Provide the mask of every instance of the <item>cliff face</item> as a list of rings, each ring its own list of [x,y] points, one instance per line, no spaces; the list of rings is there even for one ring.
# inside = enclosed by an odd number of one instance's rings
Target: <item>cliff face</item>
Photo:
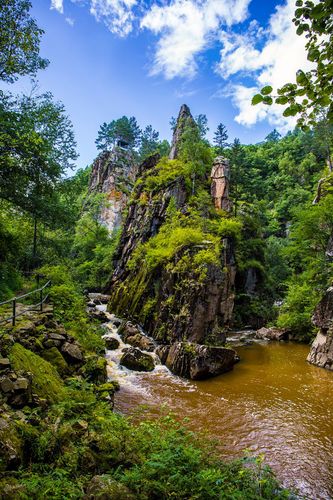
[[[135,178],[137,170],[137,166],[132,153],[119,147],[115,147],[112,152],[102,152],[93,163],[89,187],[89,192],[94,192],[105,193],[108,202],[102,207],[100,217],[101,223],[107,227],[110,233],[119,228],[122,221],[122,215],[127,204],[128,200]]]
[[[118,251],[115,260],[115,270],[110,282],[111,299],[109,305],[109,310],[119,315],[132,318],[141,324],[147,332],[163,345],[185,340],[196,343],[219,341],[224,339],[223,329],[230,324],[233,308],[235,268],[232,238],[217,236],[204,229],[210,225],[218,224],[223,217],[217,213],[214,207],[229,210],[228,192],[229,172],[227,161],[221,157],[216,160],[211,173],[212,181],[212,196],[208,181],[209,174],[194,186],[198,193],[193,195],[192,178],[179,160],[182,137],[186,124],[193,126],[194,121],[187,106],[182,106],[174,133],[170,158],[164,162],[156,155],[147,159],[139,168],[137,181],[133,192]],[[197,223],[193,215],[194,206],[204,196],[205,204]]]
[[[330,370],[333,370],[333,287],[329,287],[316,309],[312,318],[312,321],[315,326],[319,328],[317,335],[311,347],[307,360],[311,363]]]

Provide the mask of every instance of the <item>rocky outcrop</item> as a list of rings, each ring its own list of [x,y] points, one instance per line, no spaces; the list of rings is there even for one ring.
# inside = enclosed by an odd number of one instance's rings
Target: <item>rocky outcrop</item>
[[[308,356],[307,361],[320,367],[333,370],[333,287],[329,287],[316,309],[312,318],[313,324],[320,329],[319,330],[315,339],[312,344],[310,352]]]
[[[154,370],[155,364],[153,359],[151,355],[145,353],[134,347],[126,348],[123,350],[123,354],[120,360],[120,365],[124,366],[130,370],[141,371],[150,371]]]
[[[288,329],[282,328],[273,327],[265,328],[267,327],[263,327],[256,331],[255,337],[258,339],[266,340],[285,341],[289,339],[290,332]]]
[[[89,187],[89,192],[105,193],[107,202],[102,206],[100,216],[100,222],[107,227],[110,233],[119,228],[122,221],[122,215],[128,201],[129,197],[135,178],[137,167],[133,154],[129,151],[116,146],[111,152],[107,151],[101,153],[93,163]]]
[[[218,261],[208,258],[204,275],[200,274],[199,267],[191,266],[198,253],[209,254],[213,244],[207,236],[199,244],[183,246],[173,255],[169,262],[161,264],[150,270],[143,263],[134,269],[130,269],[129,262],[138,248],[157,235],[166,222],[171,203],[174,210],[186,217],[189,210],[189,201],[193,194],[193,182],[181,175],[150,190],[145,188],[145,179],[157,176],[159,156],[155,155],[150,157],[140,165],[136,184],[128,210],[114,264],[115,269],[107,289],[111,296],[108,310],[123,317],[131,318],[140,324],[147,333],[159,343],[168,344],[185,340],[196,343],[216,341],[223,342],[225,338],[224,330],[231,322],[234,298],[235,264],[232,238],[222,238],[220,244],[220,253]],[[215,186],[211,207],[206,205],[202,217],[208,219],[216,204],[228,210],[228,172],[227,163],[224,159],[218,158],[213,174]],[[177,159],[185,125],[196,126],[187,106],[182,106],[174,133],[170,157],[171,161]],[[208,191],[208,174],[201,184]],[[188,268],[180,268],[183,262],[189,263]]]
[[[232,370],[233,366],[237,360],[237,356],[234,350],[221,347],[208,346],[185,342],[181,342],[168,346],[163,346],[157,351],[162,361],[173,373],[182,377],[198,380],[205,379],[219,375],[228,371]]]
[[[173,135],[170,152],[169,155],[169,159],[175,159],[178,157],[181,144],[182,135],[186,127],[190,126],[191,127],[196,127],[196,125],[189,108],[186,104],[183,104],[180,109]]]
[[[214,201],[215,208],[224,210],[229,212],[231,207],[230,203],[229,192],[230,170],[229,161],[225,158],[220,156],[215,159],[213,165],[211,173],[211,194]]]

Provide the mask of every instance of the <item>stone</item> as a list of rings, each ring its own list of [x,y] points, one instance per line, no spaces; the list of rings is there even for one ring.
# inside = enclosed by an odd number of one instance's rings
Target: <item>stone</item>
[[[328,288],[325,294],[322,299],[317,306],[312,317],[312,323],[317,327],[324,330],[328,330],[329,328],[333,327],[333,286]]]
[[[289,339],[290,330],[283,328],[270,327],[270,328],[263,327],[256,331],[255,337],[258,339],[267,340],[285,341]]]
[[[22,460],[23,452],[23,448],[22,443],[14,426],[11,422],[4,418],[0,418],[0,450],[1,456],[0,465],[0,469],[15,470],[20,466]]]
[[[11,364],[8,358],[0,358],[0,371],[1,371],[12,368],[11,367]]]
[[[103,338],[105,342],[107,351],[108,350],[115,350],[119,348],[120,344],[120,342],[115,337],[109,336],[104,336]]]
[[[186,127],[190,126],[191,127],[196,127],[196,124],[191,114],[189,107],[185,104],[183,104],[180,109],[175,129],[174,129],[169,158],[170,159],[177,159],[181,142],[181,137]]]
[[[88,484],[86,489],[86,493],[83,498],[85,500],[135,500],[137,497],[124,485],[114,480],[111,476],[105,475],[99,475],[92,478]]]
[[[94,305],[99,304],[106,304],[108,303],[110,299],[110,295],[99,293],[90,293],[89,292],[88,297],[90,300],[90,304]]]
[[[329,287],[321,300],[315,310],[312,319],[314,325],[319,328],[317,335],[311,346],[310,352],[307,358],[307,361],[315,365],[329,370],[333,370],[333,287]]]
[[[73,343],[65,342],[61,348],[61,351],[66,361],[70,364],[80,364],[82,363],[84,359],[83,354],[78,344],[77,343]]]
[[[235,351],[229,348],[202,345],[186,342],[179,342],[170,346],[165,364],[175,374],[185,378],[189,378],[195,380],[200,380],[205,379],[219,375],[233,369],[233,366],[237,360]]]
[[[123,350],[123,354],[120,360],[120,365],[124,366],[130,370],[141,371],[153,371],[155,366],[154,361],[152,356],[148,354],[142,352],[138,349],[134,347],[130,347],[132,348],[127,348]]]
[[[145,351],[152,352],[155,350],[155,343],[147,337],[144,335],[139,333],[133,336],[128,336],[126,339],[126,343],[138,348],[141,350]]]
[[[22,378],[17,378],[17,379],[14,383],[14,390],[16,391],[27,390],[29,386],[29,380],[21,377]]]
[[[50,339],[62,342],[66,341],[66,337],[67,336],[63,335],[53,332],[52,332],[48,334],[48,338],[50,338]]]
[[[87,381],[97,384],[104,384],[107,380],[107,361],[105,357],[101,357],[97,355],[90,355],[86,360],[85,364],[81,367],[80,372]]]
[[[170,345],[159,345],[156,349],[155,351],[157,355],[158,355],[160,359],[162,364],[166,364],[166,362],[170,348]]]
[[[0,381],[0,387],[2,392],[6,393],[10,392],[14,390],[14,382],[8,378],[6,377]]]
[[[224,210],[229,212],[231,208],[229,196],[230,169],[229,161],[225,158],[219,155],[214,161],[211,173],[211,194],[214,201],[215,208]]]
[[[315,365],[329,370],[333,370],[333,332],[331,331],[325,334],[319,331],[311,346],[310,352],[307,358],[308,362]]]
[[[130,192],[134,183],[137,170],[137,163],[134,155],[131,151],[115,146],[112,151],[105,151],[100,154],[93,163],[92,168],[89,185],[89,193],[105,193],[108,201],[107,205],[102,203],[99,220],[108,230],[110,234],[121,226],[122,222],[123,213],[128,201]],[[102,294],[88,294],[89,300],[94,300],[94,296],[98,295],[102,297]]]
[[[102,311],[95,308],[87,308],[87,312],[90,317],[94,319],[96,319],[102,322],[106,322],[108,321],[108,317],[105,311]]]

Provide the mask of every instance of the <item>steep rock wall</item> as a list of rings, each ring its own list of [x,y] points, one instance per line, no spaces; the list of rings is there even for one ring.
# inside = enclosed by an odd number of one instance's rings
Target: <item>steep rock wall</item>
[[[110,233],[119,228],[122,222],[122,215],[127,204],[131,190],[132,190],[137,170],[137,166],[134,156],[131,152],[116,146],[111,152],[107,151],[100,154],[93,163],[89,186],[89,192],[97,192],[106,194],[107,203],[102,207],[100,217],[100,222],[107,227]]]
[[[144,179],[153,173],[160,158],[156,155],[147,159],[139,168],[139,178],[133,191],[118,251],[115,260],[115,269],[109,285],[111,297],[108,310],[124,317],[129,317],[140,323],[149,334],[163,345],[185,340],[197,343],[208,343],[214,341],[223,341],[225,327],[229,325],[232,317],[234,294],[235,266],[232,238],[220,238],[219,262],[207,262],[205,275],[192,264],[199,252],[209,251],[213,244],[209,239],[183,247],[173,255],[170,260],[148,269],[144,260],[137,260],[134,269],[130,264],[136,249],[159,233],[162,226],[166,223],[171,205],[180,214],[186,217],[189,209],[188,203],[192,193],[182,174],[156,190],[148,191],[144,189]],[[174,133],[170,158],[175,161],[179,151],[184,123],[194,123],[187,106],[182,106]],[[218,204],[228,207],[227,190],[215,187],[214,195],[210,200],[211,209]],[[226,174],[215,179],[216,184],[222,181],[226,185]],[[210,188],[206,180],[207,194]]]

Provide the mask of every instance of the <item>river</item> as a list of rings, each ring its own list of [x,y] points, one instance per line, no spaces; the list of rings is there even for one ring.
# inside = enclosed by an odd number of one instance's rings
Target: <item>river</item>
[[[250,449],[255,454],[265,453],[265,460],[272,468],[284,486],[294,488],[306,499],[333,499],[333,373],[310,365],[305,361],[309,350],[309,346],[288,342],[255,342],[250,345],[236,348],[241,360],[235,367],[233,371],[205,381],[187,381],[173,375],[164,367],[159,364],[152,373],[139,373],[120,368],[117,363],[121,351],[108,351],[110,376],[119,380],[121,387],[115,398],[115,410],[128,415],[135,413],[140,405],[148,405],[150,414],[158,414],[163,407],[169,409],[179,418],[189,417],[191,429],[207,432],[219,442],[222,455],[228,458],[243,456],[245,449]]]

